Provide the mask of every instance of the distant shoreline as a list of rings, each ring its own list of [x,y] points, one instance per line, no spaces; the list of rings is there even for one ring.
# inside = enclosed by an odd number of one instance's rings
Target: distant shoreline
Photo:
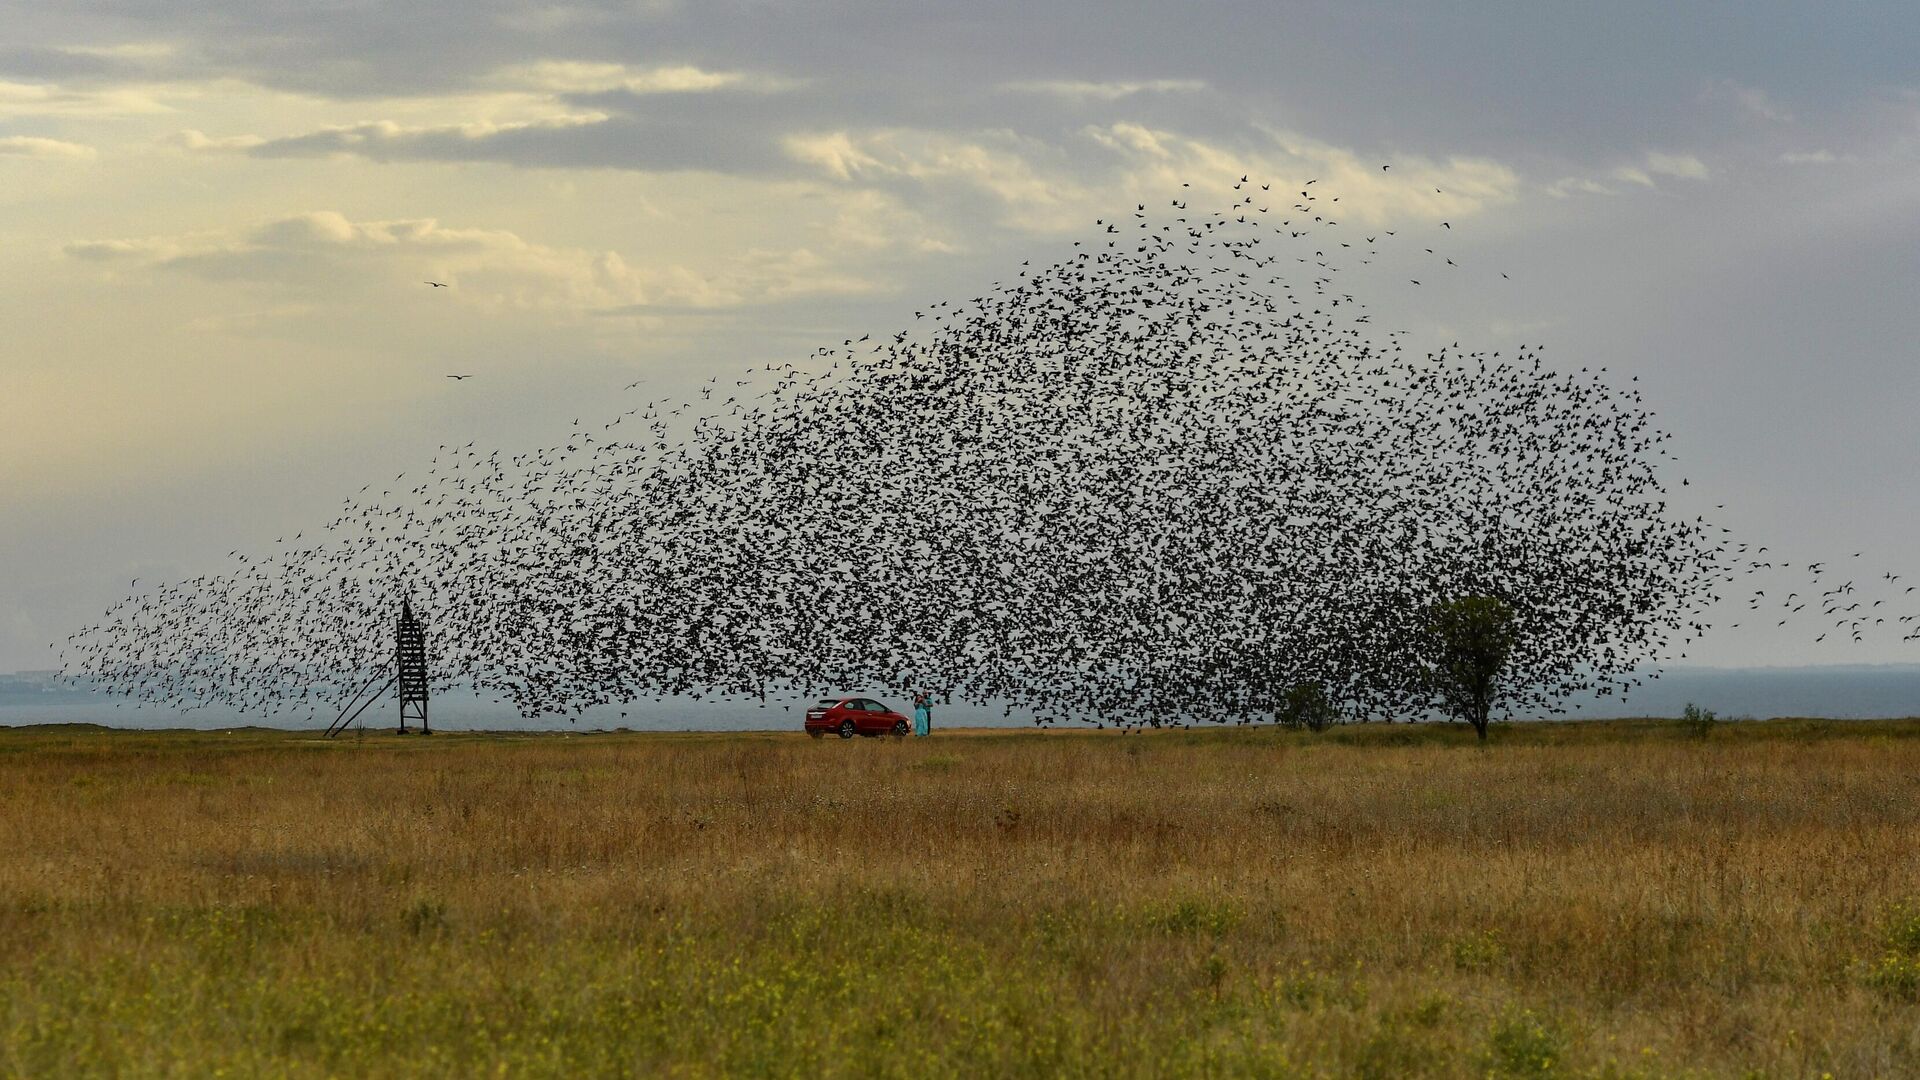
[[[1920,715],[1920,664],[1733,668],[1672,667],[1627,696],[1573,700],[1566,714],[1528,719],[1616,719],[1678,716],[1688,702],[1715,710],[1724,718],[1825,717],[1838,720],[1891,719]],[[640,731],[783,731],[799,727],[799,711],[809,698],[753,699],[672,698],[592,707],[569,715],[523,719],[509,707],[468,692],[449,692],[434,699],[430,715],[438,728],[472,731],[571,731],[629,729]],[[99,693],[65,690],[34,693],[0,691],[0,727],[42,723],[89,723],[140,730],[168,728],[197,729],[261,726],[296,730],[324,727],[334,714],[330,707],[271,718],[213,706],[188,710],[141,705]],[[1031,728],[1032,716],[1015,709],[1010,717],[1003,704],[969,705],[955,703],[935,708],[935,727]],[[389,726],[391,706],[370,711],[363,723],[368,730]],[[899,695],[853,687],[899,705]]]

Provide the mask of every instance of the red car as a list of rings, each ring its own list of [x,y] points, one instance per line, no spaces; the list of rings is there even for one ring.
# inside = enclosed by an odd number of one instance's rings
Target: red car
[[[892,711],[878,701],[859,697],[823,698],[807,711],[804,723],[805,730],[812,737],[819,738],[830,732],[837,733],[843,740],[856,736],[907,735],[911,730],[908,718]]]

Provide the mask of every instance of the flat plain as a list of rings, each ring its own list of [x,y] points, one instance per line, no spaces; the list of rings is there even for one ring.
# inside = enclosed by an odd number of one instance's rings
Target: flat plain
[[[1726,723],[1702,737],[1669,722],[1500,725],[1485,748],[1453,725],[1372,725],[1327,731],[946,732],[921,740],[810,741],[799,734],[349,737],[258,730],[150,733],[68,727],[0,729],[0,1074],[27,1076],[1296,1076],[1895,1077],[1920,1075],[1920,721]]]

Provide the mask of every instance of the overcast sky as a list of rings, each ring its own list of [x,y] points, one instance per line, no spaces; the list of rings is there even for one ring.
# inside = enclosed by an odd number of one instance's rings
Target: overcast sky
[[[143,579],[192,576],[320,521],[361,483],[423,462],[440,441],[544,445],[577,417],[608,417],[636,378],[663,393],[736,365],[803,359],[815,345],[905,324],[925,301],[977,292],[1022,258],[1054,256],[1097,217],[1191,180],[1203,188],[1246,172],[1343,191],[1351,220],[1414,228],[1451,220],[1461,261],[1511,273],[1406,312],[1415,341],[1497,349],[1544,341],[1554,362],[1636,375],[1686,466],[1686,506],[1717,514],[1746,540],[1807,561],[1864,551],[1862,563],[1920,574],[1920,54],[1920,10],[1906,4],[1459,4],[1191,4],[613,3],[0,0],[0,670],[51,666],[48,647]],[[1920,642],[1848,646],[1744,631],[1717,634],[1688,660],[1727,664],[1920,660]]]

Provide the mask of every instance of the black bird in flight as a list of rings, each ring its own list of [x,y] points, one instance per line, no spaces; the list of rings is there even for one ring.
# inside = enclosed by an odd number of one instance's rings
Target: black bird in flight
[[[843,331],[829,368],[766,362],[712,408],[656,398],[533,452],[443,446],[426,469],[363,487],[331,522],[229,572],[147,587],[68,640],[60,662],[102,691],[175,704],[314,713],[379,672],[395,592],[459,630],[431,642],[439,684],[483,688],[530,716],[666,696],[931,687],[946,697],[1029,709],[1035,720],[1163,726],[1168,698],[1204,700],[1221,721],[1274,720],[1274,688],[1322,687],[1349,718],[1399,716],[1430,692],[1411,673],[1432,606],[1495,584],[1526,632],[1507,707],[1557,713],[1566,694],[1635,688],[1637,664],[1678,656],[1710,626],[1699,615],[1740,575],[1772,567],[1730,550],[1725,528],[1668,509],[1661,433],[1638,392],[1587,369],[1558,371],[1526,344],[1512,360],[1451,345],[1430,353],[1403,348],[1401,328],[1376,334],[1368,301],[1342,285],[1346,230],[1320,218],[1266,219],[1250,195],[1207,215],[1174,198],[1170,217],[1137,206],[1125,241],[1056,260],[1022,260],[1018,283],[917,307],[892,333]],[[1366,263],[1411,267],[1420,250],[1384,228],[1365,238]],[[1160,525],[1200,513],[1263,525],[1193,541]],[[839,617],[877,594],[911,615],[894,624]],[[869,517],[916,522],[842,544],[845,521]],[[838,418],[864,418],[841,438],[819,437]],[[1886,606],[1868,596],[1822,618]],[[1837,622],[1857,641],[1875,618]],[[1899,574],[1862,575],[1891,593]]]

